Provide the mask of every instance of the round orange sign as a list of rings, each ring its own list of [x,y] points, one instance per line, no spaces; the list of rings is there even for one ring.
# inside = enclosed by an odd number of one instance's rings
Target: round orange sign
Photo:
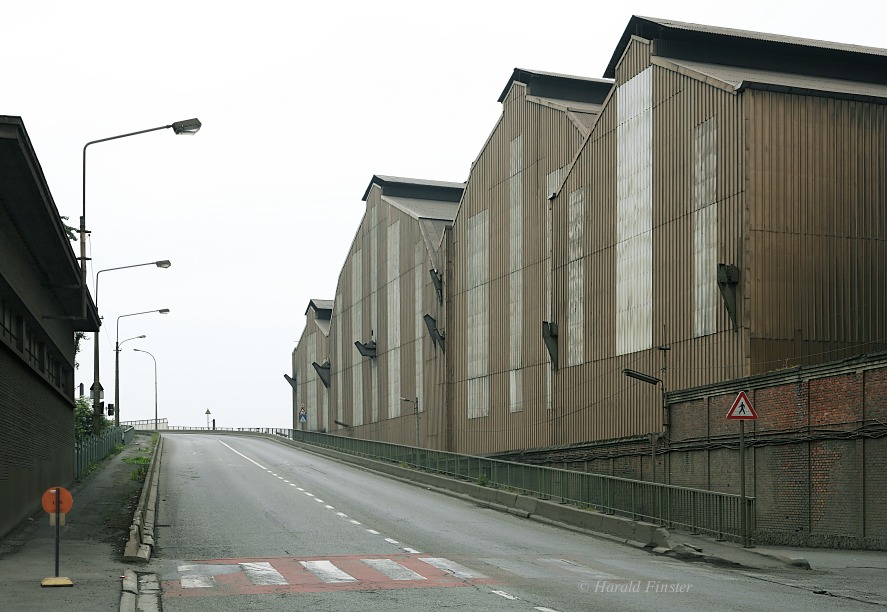
[[[58,512],[64,514],[68,513],[71,509],[73,505],[73,499],[71,494],[67,489],[60,487],[54,487],[47,490],[42,497],[42,507],[47,513],[56,514],[56,490],[58,490]]]

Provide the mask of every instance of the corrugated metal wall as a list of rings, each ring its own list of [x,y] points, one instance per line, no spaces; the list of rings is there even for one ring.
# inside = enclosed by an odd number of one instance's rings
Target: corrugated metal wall
[[[427,313],[436,318],[443,328],[443,316],[429,272],[432,266],[418,223],[414,218],[386,202],[379,185],[373,185],[367,198],[367,210],[340,273],[329,336],[332,386],[327,418],[331,433],[415,445],[415,400],[419,399],[420,443],[423,447],[440,448],[445,443],[444,390],[438,370],[442,371],[444,354],[432,344],[422,317]],[[355,341],[366,343],[376,341],[377,357],[362,357],[354,345]],[[336,419],[348,426],[335,424]],[[419,369],[424,375],[417,379]]]
[[[649,44],[634,39],[617,71],[617,86],[554,204],[554,319],[560,322],[569,317],[570,218],[569,203],[573,192],[584,191],[586,231],[583,242],[585,319],[585,361],[580,366],[560,368],[555,377],[553,445],[644,434],[662,429],[661,389],[623,376],[624,367],[665,379],[668,388],[689,386],[744,375],[742,335],[734,332],[719,297],[715,333],[694,338],[696,261],[694,251],[694,177],[697,172],[696,127],[711,121],[717,163],[713,205],[717,215],[717,261],[741,265],[743,226],[741,97],[649,63]],[[647,348],[618,355],[616,269],[626,252],[617,242],[619,137],[639,139],[632,146],[622,148],[621,156],[644,146],[652,149],[652,167],[649,186],[634,185],[630,188],[652,191],[652,233],[644,239],[652,250],[651,318],[635,318],[632,322]],[[623,87],[633,87],[646,70],[651,70],[652,131],[619,131],[618,100]],[[560,351],[567,350],[569,330],[561,328]],[[717,268],[702,270],[714,286]],[[638,300],[637,287],[628,297]]]
[[[750,208],[748,257],[754,273],[746,282],[747,300],[754,305],[745,319],[750,331],[752,373],[756,373],[790,365],[817,363],[887,348],[887,319],[883,305],[887,296],[887,207],[887,105],[762,91],[749,91],[745,93],[749,128],[749,200],[756,204]]]
[[[582,134],[564,113],[526,100],[526,86],[516,82],[503,103],[503,114],[473,167],[452,234],[453,271],[448,294],[453,299],[448,314],[449,333],[447,349],[452,371],[451,403],[453,447],[459,452],[484,454],[506,449],[544,446],[550,443],[547,374],[551,365],[539,331],[545,318],[547,255],[548,175],[569,163],[582,140]],[[480,331],[469,324],[469,266],[471,255],[468,242],[470,219],[488,210],[489,271],[488,280],[489,305],[486,314],[490,340],[482,347],[487,359],[486,382],[488,386],[487,416],[469,418],[468,346]],[[517,309],[511,302],[512,265],[515,252],[511,245],[511,213],[518,180],[522,210],[521,280],[523,300]],[[515,327],[514,315],[521,319],[519,332]],[[513,368],[518,352],[521,368]]]

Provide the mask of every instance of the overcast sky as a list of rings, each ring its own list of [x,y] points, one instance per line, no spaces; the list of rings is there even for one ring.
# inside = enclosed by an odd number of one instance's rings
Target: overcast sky
[[[159,416],[178,426],[205,426],[207,409],[220,427],[292,427],[291,389],[285,380],[311,298],[334,299],[338,274],[365,209],[361,197],[373,174],[462,182],[501,112],[497,99],[515,67],[600,78],[631,14],[886,48],[883,0],[848,0],[836,4],[789,1],[710,2],[469,1],[428,2],[156,1],[144,4],[115,1],[0,0],[4,65],[0,114],[22,116],[60,213],[78,227],[82,204],[82,150],[85,142],[198,117],[204,128],[194,137],[174,136],[171,129],[90,146],[87,154],[86,203],[91,290],[98,270],[165,259],[173,261],[169,270],[147,267],[102,273],[99,283],[101,373],[107,403],[114,401],[114,341],[119,320],[120,340],[147,335],[124,343],[120,355],[121,419],[154,418],[154,362],[131,348],[150,351],[157,359]],[[75,381],[89,388],[93,380],[92,338],[81,351]],[[171,313],[117,317],[167,307]]]

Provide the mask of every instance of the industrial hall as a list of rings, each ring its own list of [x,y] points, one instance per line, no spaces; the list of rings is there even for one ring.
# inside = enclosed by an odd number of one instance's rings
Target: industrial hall
[[[887,50],[635,16],[630,19],[600,79],[515,68],[498,98],[503,110],[461,184],[374,174],[362,198],[367,208],[340,272],[335,295],[309,303],[303,333],[291,361],[294,428],[473,455],[506,457],[649,480],[654,469],[666,483],[680,478],[676,462],[690,423],[709,422],[680,402],[718,405],[725,414],[737,390],[787,384],[808,385],[790,401],[805,424],[867,423],[855,402],[817,417],[810,380],[852,361],[854,373],[880,372],[887,343],[887,194]],[[718,489],[717,471],[708,454],[703,472],[685,485]],[[763,404],[755,435],[781,428]],[[887,455],[879,433],[860,457]],[[689,437],[711,439],[720,425],[714,422]]]

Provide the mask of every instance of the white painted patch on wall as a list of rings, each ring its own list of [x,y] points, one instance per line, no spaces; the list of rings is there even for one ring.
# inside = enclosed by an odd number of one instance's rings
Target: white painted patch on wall
[[[616,351],[619,356],[652,347],[652,94],[652,66],[619,87],[617,94],[617,196],[616,249]]]
[[[716,201],[717,193],[717,127],[714,117],[696,126],[694,133],[694,164],[693,175],[694,187],[693,196],[694,200],[693,227],[694,233],[693,250],[694,272],[694,335],[698,337],[716,333],[718,303],[717,274],[718,252],[718,210]]]

